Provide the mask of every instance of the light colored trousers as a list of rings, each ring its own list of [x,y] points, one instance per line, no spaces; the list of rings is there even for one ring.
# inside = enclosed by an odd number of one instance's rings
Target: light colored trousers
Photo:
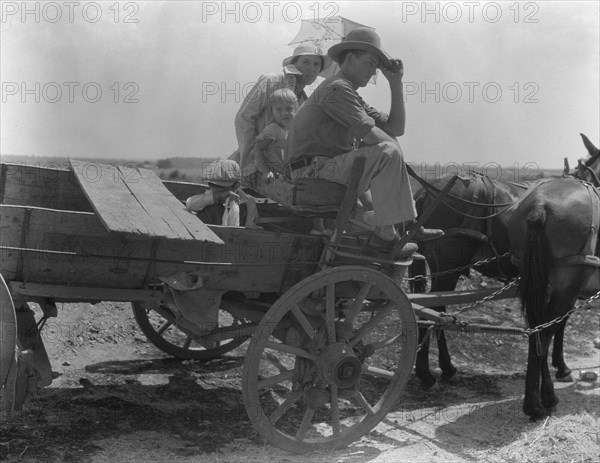
[[[417,215],[407,171],[399,144],[392,142],[382,142],[378,144],[360,148],[353,151],[332,157],[315,156],[311,165],[291,172],[291,176],[293,181],[299,178],[315,178],[347,185],[350,178],[352,167],[355,159],[361,156],[365,158],[365,166],[358,187],[359,196],[370,189],[373,198],[374,220],[374,225],[379,226],[392,225],[413,220]]]

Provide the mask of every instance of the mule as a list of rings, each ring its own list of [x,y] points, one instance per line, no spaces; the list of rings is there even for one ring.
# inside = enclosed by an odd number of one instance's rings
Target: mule
[[[434,274],[470,265],[485,258],[504,255],[509,249],[507,227],[510,216],[516,202],[527,191],[528,185],[491,179],[479,173],[469,172],[468,177],[456,183],[449,193],[453,196],[443,202],[423,225],[427,227],[444,229],[445,234],[441,239],[419,243],[419,252],[425,256],[430,272]],[[423,344],[417,354],[416,365],[416,374],[421,382],[421,388],[427,391],[437,387],[437,381],[429,368],[429,339],[424,339],[426,328],[419,328],[419,341]],[[518,271],[507,256],[477,268],[487,276],[507,280],[517,276]],[[444,331],[440,330],[437,338],[442,381],[453,381],[457,379],[457,370],[452,363],[448,348]],[[431,291],[449,291],[454,290],[461,275],[469,275],[469,269],[452,272],[431,278]],[[426,210],[437,195],[427,186],[415,193],[415,203],[419,214]],[[411,270],[412,276],[425,274],[425,262],[416,261]],[[571,371],[559,360],[562,356],[557,348],[557,362],[563,375],[568,375]],[[413,283],[412,291],[425,292],[425,281],[419,280]],[[450,178],[445,177],[435,182],[434,186],[442,190],[447,184]],[[442,312],[446,311],[446,306],[439,306],[432,309]]]
[[[577,179],[557,179],[541,183],[523,198],[510,219],[508,227],[511,253],[521,275],[520,290],[524,314],[530,329],[567,314],[573,307],[579,295],[586,297],[600,290],[600,246],[598,242],[598,230],[600,226],[600,190]],[[550,375],[547,361],[549,342],[564,323],[551,325],[529,336],[529,344],[525,394],[523,410],[533,421],[551,414],[558,402]]]
[[[445,229],[446,235],[437,241],[419,243],[421,253],[425,255],[431,273],[442,272],[471,264],[483,258],[503,255],[509,251],[508,223],[517,203],[537,181],[520,183],[490,179],[480,174],[471,172],[468,178],[452,187],[451,194],[455,199],[450,199],[437,209],[424,224],[428,227]],[[417,355],[416,374],[421,381],[421,388],[428,391],[437,386],[437,382],[429,367],[429,339],[423,341],[426,330],[422,328],[419,332],[419,341],[423,344]],[[574,176],[593,183],[593,176],[600,177],[600,152],[585,135],[580,134],[590,157],[585,163],[580,162]],[[552,355],[552,364],[557,370],[555,376],[560,381],[572,381],[571,372],[564,360],[563,343],[566,320],[559,325],[555,334]],[[506,256],[493,264],[482,265],[477,269],[486,276],[504,280],[514,278],[519,272]],[[440,331],[437,339],[442,380],[451,381],[457,379],[457,370],[452,364],[444,332]],[[431,291],[453,291],[461,274],[468,275],[468,269],[432,278]],[[436,193],[426,186],[414,194],[419,215],[430,205]],[[411,269],[411,275],[425,274],[425,264],[417,261]],[[425,281],[413,283],[413,291],[425,292]],[[445,187],[449,179],[441,178],[434,185],[440,190]],[[445,306],[438,306],[435,310],[445,313]],[[474,200],[481,205],[473,204]]]

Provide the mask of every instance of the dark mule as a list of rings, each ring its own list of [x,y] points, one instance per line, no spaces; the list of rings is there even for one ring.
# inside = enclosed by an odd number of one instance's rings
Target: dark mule
[[[452,197],[447,198],[436,210],[425,223],[426,227],[444,229],[446,234],[441,238],[433,241],[419,243],[419,252],[425,255],[431,274],[446,271],[469,265],[485,258],[499,256],[509,252],[509,243],[507,229],[508,222],[515,203],[527,191],[527,185],[518,183],[492,180],[484,175],[471,171],[467,178],[457,182],[451,190]],[[416,366],[416,375],[421,381],[421,387],[425,390],[431,390],[437,383],[429,368],[429,340],[425,340],[417,355]],[[478,270],[488,276],[505,280],[513,278],[517,275],[517,270],[511,263],[507,256],[492,263],[478,267]],[[442,371],[442,380],[452,381],[456,378],[457,369],[452,365],[443,329],[437,336],[439,355],[439,365]],[[457,271],[431,278],[431,291],[453,291],[461,274],[468,275],[468,270]],[[414,195],[419,214],[426,210],[438,194],[427,185]],[[411,270],[412,275],[424,274],[425,266],[423,262],[416,262]],[[447,185],[449,178],[442,178],[430,184],[441,190]],[[413,291],[421,292],[425,290],[425,282],[418,281],[413,284]],[[419,331],[419,338],[422,343],[426,330],[422,327]],[[559,367],[568,375],[568,369],[564,363],[559,363]],[[432,307],[441,312],[446,312],[446,306]]]
[[[508,222],[516,206],[515,202],[525,195],[527,189],[538,182],[517,183],[499,180],[492,180],[480,174],[470,173],[469,177],[452,188],[451,194],[458,199],[450,199],[437,209],[424,224],[429,227],[445,229],[446,233],[443,238],[431,242],[419,243],[420,251],[426,257],[431,273],[441,272],[472,264],[483,258],[502,255],[509,251]],[[584,163],[580,161],[575,176],[592,183],[600,176],[600,152],[585,135],[580,134],[590,156]],[[563,343],[565,321],[559,325],[555,335],[552,353],[552,365],[557,369],[556,378],[562,381],[571,381],[571,371],[564,362]],[[429,390],[437,384],[429,368],[429,340],[426,340],[417,355],[416,366],[417,377],[422,381],[422,389]],[[486,276],[506,280],[517,275],[517,268],[511,264],[508,258],[503,258],[496,263],[479,266],[478,270]],[[439,363],[443,380],[456,379],[456,369],[452,364],[444,333],[442,330],[438,336]],[[461,274],[469,275],[467,270],[432,278],[431,291],[453,291]],[[423,213],[432,202],[436,193],[425,187],[415,194],[418,213]],[[425,274],[424,263],[417,261],[411,270],[412,275]],[[443,177],[432,184],[440,190],[445,187],[449,179]],[[423,281],[413,283],[413,290],[422,292],[426,289]],[[419,334],[421,343],[426,330],[420,329]],[[444,313],[446,308],[441,306],[433,308]]]
[[[521,277],[520,288],[523,307],[529,327],[533,328],[562,316],[572,309],[579,296],[589,296],[600,289],[600,251],[598,241],[598,230],[600,226],[600,189],[576,179],[555,179],[540,184],[524,197],[510,219],[509,226],[510,247],[515,261],[519,263]],[[547,359],[549,343],[561,325],[554,324],[529,337],[529,347],[525,396],[523,410],[533,421],[548,416],[558,402],[548,368]]]

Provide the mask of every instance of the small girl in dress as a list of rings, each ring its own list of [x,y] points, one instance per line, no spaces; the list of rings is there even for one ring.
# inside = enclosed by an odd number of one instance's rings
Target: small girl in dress
[[[271,96],[271,109],[273,120],[256,138],[254,147],[250,154],[250,161],[243,171],[244,182],[253,189],[259,187],[261,176],[267,184],[277,177],[284,175],[284,166],[285,150],[287,143],[287,136],[290,125],[298,109],[298,100],[293,91],[284,87],[273,92]],[[324,227],[323,219],[314,219],[312,234],[326,234],[327,232]]]

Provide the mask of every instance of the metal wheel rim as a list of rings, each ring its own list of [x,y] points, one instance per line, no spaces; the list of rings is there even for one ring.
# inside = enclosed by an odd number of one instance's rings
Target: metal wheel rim
[[[159,331],[150,321],[149,314],[154,311],[150,308],[146,308],[142,303],[134,302],[132,307],[136,321],[144,334],[153,345],[162,351],[174,357],[184,359],[195,359],[202,360],[215,358],[232,350],[244,343],[248,338],[248,336],[241,336],[230,340],[213,348],[204,348],[198,344],[192,341],[190,337],[177,328],[176,324],[172,323],[167,326],[165,330],[174,328],[182,338],[187,337],[182,346],[174,343],[165,338]],[[169,323],[159,313],[155,312],[163,321]]]
[[[244,364],[243,383],[242,391],[247,412],[256,429],[266,440],[279,447],[298,453],[320,449],[334,449],[343,447],[356,440],[377,425],[395,404],[410,376],[416,355],[417,341],[416,320],[408,299],[400,287],[388,277],[372,269],[355,266],[345,266],[326,270],[303,280],[285,293],[273,306],[262,319],[250,343]],[[350,281],[360,281],[362,290],[367,282],[375,284],[389,296],[395,307],[391,311],[402,322],[402,332],[396,345],[401,347],[402,355],[394,365],[398,367],[392,374],[387,388],[374,405],[368,402],[369,410],[363,405],[363,412],[354,424],[346,425],[351,422],[352,418],[343,423],[340,417],[339,399],[338,393],[344,394],[348,391],[329,384],[327,387],[330,400],[329,404],[333,417],[333,424],[337,420],[338,431],[331,426],[330,434],[321,437],[309,438],[293,436],[277,428],[275,424],[281,419],[280,412],[281,407],[286,407],[286,399],[292,401],[291,407],[295,407],[296,402],[303,402],[306,411],[303,420],[308,419],[312,428],[312,417],[306,418],[309,406],[304,404],[306,396],[297,399],[299,393],[290,389],[286,398],[268,417],[261,403],[261,390],[269,390],[271,383],[278,387],[285,383],[292,384],[292,379],[277,379],[279,375],[259,378],[261,358],[266,356],[265,351],[272,350],[271,336],[284,316],[292,311],[291,307],[304,299],[317,289],[333,285],[334,291],[337,285]],[[373,376],[371,370],[361,374],[358,388],[362,395],[362,376]],[[289,378],[294,373],[288,370],[280,372],[281,378]],[[381,369],[389,376],[390,370]],[[304,430],[302,423],[298,432]],[[325,300],[329,297],[325,289]]]

